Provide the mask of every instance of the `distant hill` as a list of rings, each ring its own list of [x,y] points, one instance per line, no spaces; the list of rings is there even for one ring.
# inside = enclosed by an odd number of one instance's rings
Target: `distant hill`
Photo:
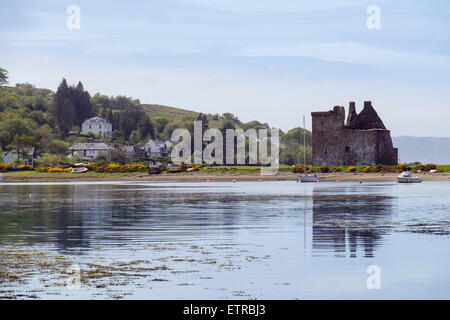
[[[417,161],[423,163],[450,164],[450,138],[424,137],[401,136],[399,137],[392,137],[395,148],[398,147],[399,151],[399,161],[408,163]]]
[[[140,104],[145,111],[150,117],[163,117],[168,118],[174,120],[181,120],[186,117],[193,118],[197,117],[199,113],[197,112],[179,108],[174,107],[155,104]]]

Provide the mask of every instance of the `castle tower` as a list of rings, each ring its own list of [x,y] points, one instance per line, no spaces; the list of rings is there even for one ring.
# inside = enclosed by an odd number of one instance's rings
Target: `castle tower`
[[[355,102],[351,101],[350,103],[349,101],[349,111],[346,123],[346,126],[351,126],[351,124],[357,116],[356,110],[355,107]]]

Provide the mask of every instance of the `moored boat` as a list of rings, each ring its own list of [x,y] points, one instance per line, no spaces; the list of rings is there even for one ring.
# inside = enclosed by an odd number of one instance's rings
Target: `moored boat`
[[[422,182],[422,180],[421,178],[416,176],[416,177],[411,176],[410,172],[406,171],[405,171],[398,175],[397,178],[398,182],[401,183],[418,183]]]
[[[318,180],[318,178],[316,174],[315,174],[311,176],[299,176],[299,181],[302,182],[317,182]]]
[[[88,171],[88,169],[86,168],[73,168],[71,172],[72,173],[83,173]]]

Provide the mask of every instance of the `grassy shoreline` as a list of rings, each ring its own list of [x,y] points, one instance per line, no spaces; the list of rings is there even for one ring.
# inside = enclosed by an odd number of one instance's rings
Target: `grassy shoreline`
[[[258,167],[250,167],[252,170],[241,170],[227,171],[215,170],[214,172],[201,170],[196,172],[149,174],[145,172],[123,173],[104,173],[88,172],[80,174],[73,174],[69,172],[61,173],[41,173],[34,171],[20,171],[3,173],[3,182],[44,182],[99,181],[135,181],[178,182],[219,181],[294,181],[298,179],[299,174],[284,170],[280,170],[276,175],[269,176],[261,175]],[[396,181],[396,177],[399,173],[373,173],[351,172],[333,172],[331,173],[318,173],[319,179],[323,181]],[[450,172],[442,173],[414,173],[425,181],[450,181]]]

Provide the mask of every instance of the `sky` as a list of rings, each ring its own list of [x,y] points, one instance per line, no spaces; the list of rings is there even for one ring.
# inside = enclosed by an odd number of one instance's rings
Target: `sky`
[[[349,101],[355,101],[358,113],[366,100],[370,100],[393,136],[450,137],[450,2],[445,0],[378,0],[319,0],[311,1],[289,0],[222,0],[108,1],[61,0],[55,1],[0,0],[0,67],[9,70],[10,84],[28,82],[37,86],[55,90],[64,76],[70,84],[80,81],[91,94],[124,95],[139,99],[143,103],[163,104],[208,113],[233,112],[243,121],[257,120],[285,130],[302,125],[303,114],[308,118],[306,127],[311,128],[311,111],[326,111],[337,105],[348,107]],[[66,21],[73,22],[72,12],[66,12],[70,4],[80,8],[80,28],[69,28]],[[368,28],[367,20],[379,22],[379,28]],[[368,7],[374,5],[379,9],[379,17]]]

